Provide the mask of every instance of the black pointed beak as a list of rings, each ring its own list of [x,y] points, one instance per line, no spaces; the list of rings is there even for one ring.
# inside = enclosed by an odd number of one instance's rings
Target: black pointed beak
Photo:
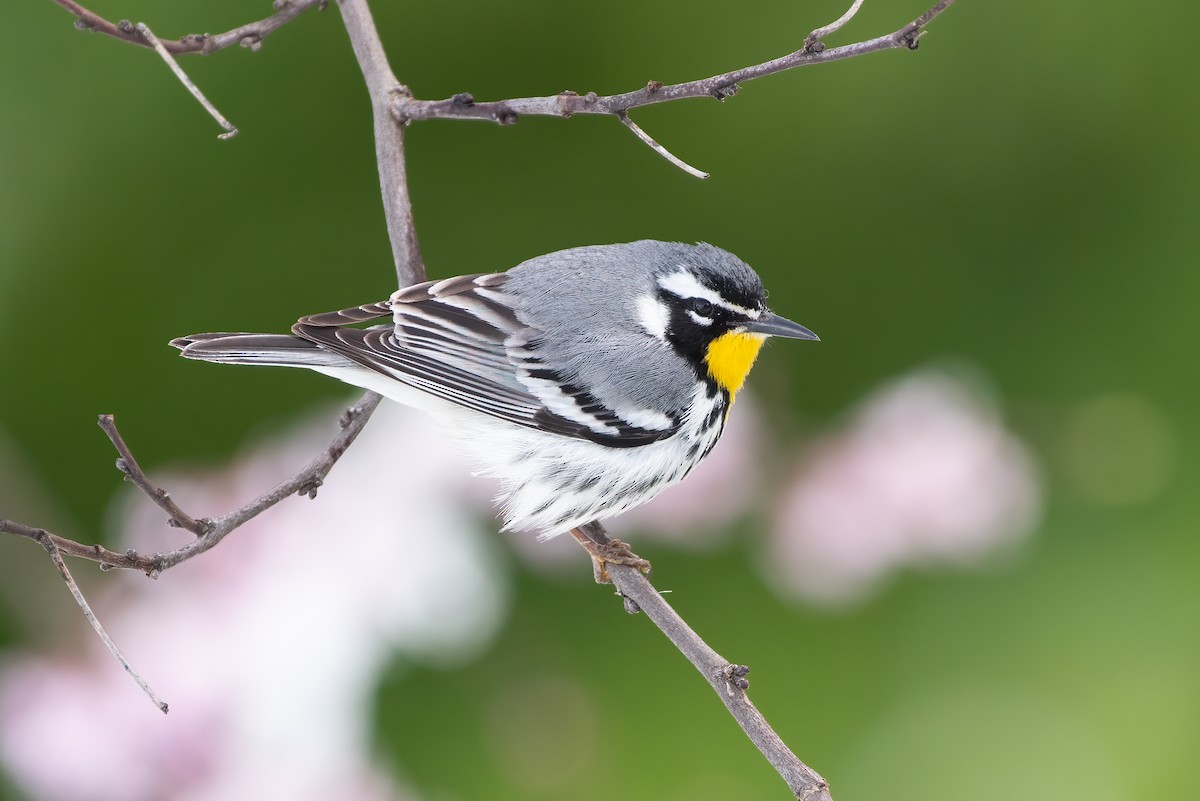
[[[819,337],[806,327],[768,311],[758,320],[749,322],[745,327],[745,331],[772,336],[806,340],[819,341]]]

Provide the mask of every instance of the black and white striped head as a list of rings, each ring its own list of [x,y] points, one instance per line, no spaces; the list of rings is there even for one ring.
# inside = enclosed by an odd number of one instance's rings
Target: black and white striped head
[[[766,292],[758,275],[731,252],[703,243],[695,246],[679,246],[675,259],[657,266],[650,289],[635,299],[638,321],[647,332],[670,343],[676,350],[697,365],[705,363],[711,344],[726,334],[740,333],[816,340],[817,336],[807,329],[770,312],[766,304]]]

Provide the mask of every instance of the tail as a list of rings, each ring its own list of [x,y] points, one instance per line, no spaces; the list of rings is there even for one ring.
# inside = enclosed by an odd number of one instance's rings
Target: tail
[[[181,350],[181,355],[187,358],[218,363],[302,367],[310,368],[357,367],[354,362],[304,339],[290,335],[231,333],[205,333],[176,338],[169,344]]]

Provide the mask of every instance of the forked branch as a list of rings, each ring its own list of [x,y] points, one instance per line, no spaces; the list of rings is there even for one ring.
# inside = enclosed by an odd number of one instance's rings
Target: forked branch
[[[315,7],[324,8],[328,0],[275,0],[276,13],[267,18],[243,25],[220,34],[188,34],[177,40],[163,40],[162,45],[170,54],[210,54],[236,44],[257,51],[263,39],[309,8]],[[74,0],[52,0],[76,16],[76,27],[82,30],[100,33],[131,44],[152,48],[151,42],[137,31],[127,19],[114,23],[86,8]]]
[[[131,549],[119,553],[98,545],[87,545],[38,528],[0,518],[0,531],[35,540],[45,549],[83,614],[114,658],[164,714],[168,712],[168,704],[158,697],[113,641],[96,616],[63,560],[64,554],[98,562],[102,569],[137,569],[154,579],[164,571],[209,550],[234,530],[291,495],[299,494],[314,498],[325,477],[361,431],[382,398],[369,392],[357,404],[346,411],[341,418],[342,429],[330,445],[296,475],[238,509],[213,519],[195,518],[182,510],[166,491],[149,480],[118,430],[112,415],[100,415],[99,424],[118,452],[116,467],[154,503],[167,513],[169,526],[184,528],[197,536],[195,540],[171,552],[142,555]]]
[[[460,93],[445,100],[421,100],[406,94],[397,97],[393,108],[397,118],[405,122],[430,119],[469,119],[489,121],[503,125],[515,124],[522,115],[548,116],[566,118],[579,114],[614,115],[630,128],[640,139],[677,166],[696,177],[706,178],[708,174],[696,169],[678,159],[629,120],[629,112],[637,108],[691,98],[712,98],[721,101],[736,94],[742,84],[755,79],[810,65],[837,61],[892,49],[916,50],[925,27],[955,1],[941,0],[916,19],[893,32],[873,39],[835,48],[826,48],[820,38],[842,28],[857,12],[863,0],[855,0],[849,10],[837,20],[810,33],[800,49],[779,58],[701,79],[667,85],[652,80],[638,90],[603,96],[590,92],[583,95],[569,90],[556,95],[478,102],[468,93]]]
[[[515,123],[523,114],[566,118],[579,114],[619,115],[641,107],[691,98],[710,98],[722,100],[736,93],[740,85],[755,79],[810,65],[837,61],[892,49],[916,49],[925,26],[956,0],[941,0],[921,16],[892,33],[846,46],[826,48],[817,41],[779,58],[701,79],[668,85],[653,81],[636,90],[612,95],[583,94],[567,91],[556,95],[477,102],[468,94],[459,94],[444,100],[431,101],[408,97],[396,98],[395,115],[406,121],[430,119],[476,119],[508,125]]]
[[[102,567],[138,570],[156,579],[163,571],[180,564],[210,549],[239,527],[285,499],[298,494],[314,498],[328,473],[357,437],[381,400],[381,396],[367,392],[356,404],[345,411],[340,420],[341,429],[329,445],[298,473],[239,508],[214,518],[195,518],[180,508],[167,491],[151,482],[142,469],[118,430],[113,415],[100,415],[99,424],[118,452],[117,468],[153,502],[167,514],[167,525],[183,528],[197,536],[191,542],[169,552],[143,555],[131,550],[116,552],[98,545],[88,545],[27,525],[0,519],[0,531],[50,544],[61,553],[100,563]]]

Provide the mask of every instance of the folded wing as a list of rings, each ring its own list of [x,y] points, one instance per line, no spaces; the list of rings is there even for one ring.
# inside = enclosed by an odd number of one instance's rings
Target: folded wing
[[[292,329],[297,338],[445,400],[501,420],[562,435],[583,438],[612,447],[631,447],[649,444],[674,433],[681,421],[665,417],[653,427],[633,424],[586,391],[559,375],[545,357],[541,332],[521,321],[518,302],[504,292],[505,274],[467,275],[398,290],[389,301],[302,318]],[[391,322],[363,328],[359,324],[391,315]]]

